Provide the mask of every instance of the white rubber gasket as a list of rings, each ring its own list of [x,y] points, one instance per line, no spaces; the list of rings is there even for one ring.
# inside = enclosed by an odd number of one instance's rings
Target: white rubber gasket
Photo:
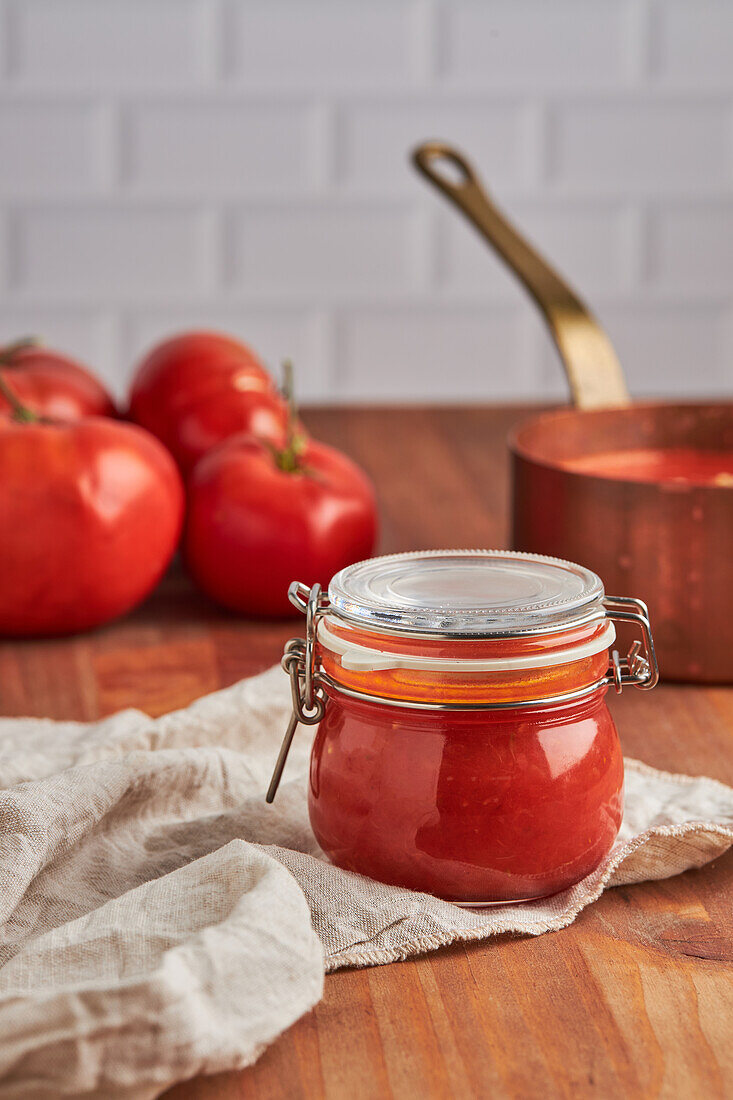
[[[614,623],[608,619],[604,627],[596,637],[582,644],[565,649],[514,657],[473,659],[449,658],[437,658],[400,654],[352,643],[332,633],[328,628],[328,616],[318,622],[318,639],[325,648],[341,657],[341,665],[345,670],[363,672],[403,669],[417,671],[458,672],[479,672],[508,671],[564,665],[608,650],[615,640],[616,634]]]

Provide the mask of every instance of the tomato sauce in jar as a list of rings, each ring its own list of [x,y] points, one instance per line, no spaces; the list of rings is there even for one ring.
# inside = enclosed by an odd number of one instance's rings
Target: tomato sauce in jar
[[[610,686],[654,687],[657,673],[646,607],[638,601],[606,598],[601,580],[587,569],[558,559],[496,551],[440,551],[386,556],[348,567],[331,580],[328,597],[294,586],[294,602],[308,607],[308,640],[290,642],[284,660],[301,703],[285,741],[292,737],[295,718],[318,724],[310,762],[309,809],[313,831],[324,852],[337,865],[375,879],[467,905],[499,904],[547,896],[574,885],[596,868],[613,846],[623,814],[623,761],[619,739],[605,699]],[[614,618],[639,625],[643,640],[622,661],[614,651]]]

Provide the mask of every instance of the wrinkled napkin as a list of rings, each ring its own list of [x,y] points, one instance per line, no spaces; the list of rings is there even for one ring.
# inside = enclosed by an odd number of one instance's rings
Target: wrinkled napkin
[[[148,1100],[178,1079],[250,1065],[268,1043],[319,1000],[325,972],[339,967],[381,964],[459,940],[481,939],[500,932],[539,934],[568,925],[606,886],[663,878],[706,863],[733,843],[733,790],[710,779],[669,775],[632,760],[626,761],[626,813],[617,844],[603,865],[577,886],[545,901],[482,909],[464,909],[428,896],[386,886],[340,870],[323,860],[308,825],[305,781],[313,729],[299,728],[276,802],[267,807],[264,794],[289,712],[289,687],[285,674],[277,667],[156,720],[131,709],[92,724],[28,719],[0,719],[0,1097],[51,1098],[78,1096]]]

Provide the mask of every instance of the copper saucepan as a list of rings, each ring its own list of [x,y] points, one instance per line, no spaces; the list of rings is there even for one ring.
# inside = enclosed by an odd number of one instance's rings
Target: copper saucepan
[[[630,592],[649,603],[661,675],[666,679],[702,682],[733,682],[733,480],[728,473],[703,478],[693,469],[719,457],[733,465],[733,403],[630,403],[623,373],[609,339],[579,297],[492,204],[466,158],[447,145],[431,141],[413,153],[414,165],[458,207],[522,282],[542,312],[562,359],[575,407],[538,415],[523,423],[509,440],[513,459],[513,548],[563,557],[589,566],[603,578],[607,591]],[[629,462],[648,453],[690,458],[690,473],[640,481],[628,466],[620,477],[606,464],[610,455]]]

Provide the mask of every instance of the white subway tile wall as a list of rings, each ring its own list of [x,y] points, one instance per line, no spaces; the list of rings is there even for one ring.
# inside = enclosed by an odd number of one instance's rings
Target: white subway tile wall
[[[533,306],[495,257],[410,167],[407,154],[421,139],[441,138],[465,148],[501,204],[581,290],[613,338],[637,395],[733,393],[733,4],[727,0],[228,0],[0,0],[0,340],[31,332],[91,363],[121,396],[140,354],[167,332],[204,325],[234,332],[254,345],[275,370],[284,356],[294,357],[303,400],[380,402],[538,399],[565,394],[561,370]]]

